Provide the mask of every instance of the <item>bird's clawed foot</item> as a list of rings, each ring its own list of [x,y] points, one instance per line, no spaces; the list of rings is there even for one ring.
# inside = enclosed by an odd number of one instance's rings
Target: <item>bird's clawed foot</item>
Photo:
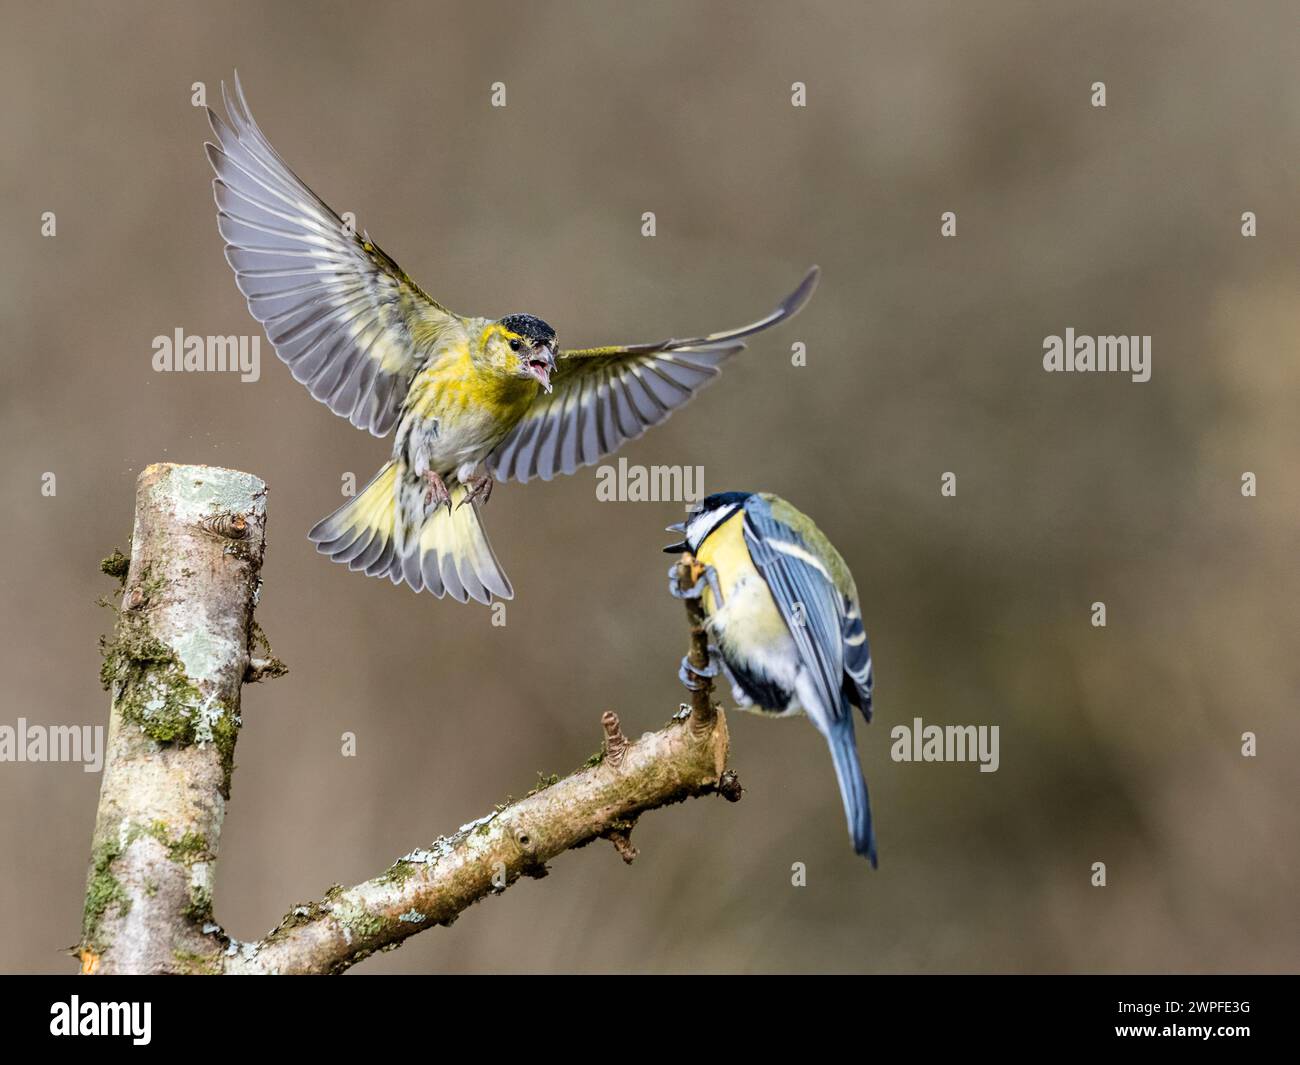
[[[685,600],[700,598],[706,586],[713,592],[715,609],[724,606],[724,599],[715,567],[693,563],[693,572],[698,574],[693,585],[684,589],[681,586],[678,563],[674,563],[669,570],[669,591],[674,597]]]
[[[690,660],[690,655],[684,656],[679,670],[679,678],[684,686],[692,692],[699,691],[710,685],[719,672],[719,663],[718,651],[716,647],[710,646],[708,663],[702,667],[696,667]]]
[[[495,480],[489,475],[484,475],[477,478],[472,478],[466,482],[467,492],[458,507],[481,500],[484,505],[489,501]]]
[[[430,506],[436,510],[440,506],[446,505],[450,513],[451,507],[451,495],[441,476],[435,470],[426,470],[424,476],[428,486],[425,496],[425,503],[426,507]]]

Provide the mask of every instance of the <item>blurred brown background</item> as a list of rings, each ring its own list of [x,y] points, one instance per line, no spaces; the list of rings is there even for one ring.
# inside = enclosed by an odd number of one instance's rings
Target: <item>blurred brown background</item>
[[[256,472],[271,484],[270,534],[260,619],[291,675],[249,691],[218,880],[217,918],[240,939],[262,934],[295,902],[377,873],[398,856],[582,760],[598,745],[600,711],[615,707],[633,735],[662,723],[678,703],[683,610],[666,595],[662,526],[680,515],[674,504],[597,503],[593,470],[550,484],[498,487],[485,520],[518,594],[501,629],[487,612],[364,579],[316,556],[305,530],[338,504],[345,471],[364,482],[388,450],[309,398],[263,341],[262,380],[151,371],[154,335],[256,332],[222,257],[191,83],[241,74],[257,118],[284,157],[337,211],[349,211],[434,297],[465,313],[539,312],[573,345],[722,328],[755,317],[818,261],[823,285],[798,321],[762,337],[690,408],[622,452],[631,462],[703,464],[708,489],[769,488],[812,513],[854,568],[877,661],[877,721],[858,735],[879,825],[880,872],[851,854],[827,750],[811,726],[733,715],[734,763],[749,791],[740,805],[700,801],[645,818],[631,869],[603,844],[560,858],[545,881],[527,882],[358,971],[1287,970],[1298,966],[1297,457],[1298,38],[1292,4],[43,4],[5,2],[0,69],[6,226],[0,443],[9,535],[0,639],[4,723],[107,723],[95,638],[112,620],[93,601],[113,588],[96,563],[130,534],[135,475],[152,460],[222,464]],[[99,781],[74,764],[0,764],[0,970],[70,971]],[[1041,340],[1065,330],[1153,335],[1153,380],[1043,373]],[[1001,769],[891,763],[889,728],[912,721],[1001,725]],[[489,108],[489,85],[507,83],[508,108]],[[1095,860],[1108,863],[1110,887],[1088,886]],[[958,237],[939,238],[944,210],[958,212]],[[40,238],[41,212],[57,212],[57,238]],[[1259,757],[1240,757],[1244,730],[1259,734]],[[342,732],[358,734],[359,757],[340,758]],[[794,80],[808,83],[808,108],[789,106]],[[958,497],[940,498],[939,476],[958,473]],[[1092,82],[1107,82],[1108,107],[1089,106]],[[1240,236],[1242,211],[1257,212],[1259,236]],[[1109,626],[1090,626],[1092,601],[1107,602]],[[1239,494],[1244,470],[1258,474],[1258,499]],[[790,886],[793,861],[808,863],[808,887]],[[794,340],[808,344],[808,367],[789,365]],[[659,236],[639,236],[645,210],[657,212]],[[40,496],[44,471],[57,473],[57,497]]]

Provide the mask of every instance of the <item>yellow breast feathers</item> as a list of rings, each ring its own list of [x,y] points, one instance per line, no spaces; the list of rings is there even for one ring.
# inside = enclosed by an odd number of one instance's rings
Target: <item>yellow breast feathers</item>
[[[467,338],[458,338],[456,342],[442,347],[412,381],[410,408],[420,417],[444,420],[466,414],[508,428],[522,418],[540,390],[536,382],[500,374],[473,359]]]
[[[719,607],[710,587],[705,586],[703,602],[713,632],[725,646],[739,640],[753,647],[761,647],[789,641],[789,631],[763,578],[752,561],[744,535],[744,513],[742,508],[711,532],[699,548],[697,559],[701,564],[713,566],[725,602]]]

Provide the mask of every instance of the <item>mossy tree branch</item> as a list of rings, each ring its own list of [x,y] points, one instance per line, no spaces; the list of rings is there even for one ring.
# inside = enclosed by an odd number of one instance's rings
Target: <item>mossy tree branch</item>
[[[252,476],[208,467],[150,466],[139,479],[132,559],[106,559],[105,569],[125,578],[118,632],[105,645],[104,680],[113,692],[112,718],[80,951],[83,972],[264,973],[336,973],[429,927],[451,924],[468,906],[525,878],[546,876],[548,860],[603,837],[627,863],[637,857],[629,835],[643,812],[711,793],[736,801],[742,792],[727,766],[727,721],[706,689],[661,729],[630,743],[613,711],[603,714],[603,750],[570,776],[543,781],[532,793],[406,855],[378,877],[348,889],[334,887],[319,901],[298,905],[262,940],[244,944],[228,936],[211,919],[211,889],[237,731],[240,684],[285,672],[272,656],[254,657],[260,633],[252,619],[264,542],[265,486]],[[696,603],[687,602],[692,654],[707,653]]]
[[[123,582],[114,635],[103,641],[102,679],[112,698],[107,748],[79,949],[83,972],[175,972],[210,965],[215,950],[202,928],[211,920],[212,885],[239,724],[241,685],[248,666],[264,544],[266,485],[247,473],[209,467],[155,464],[138,477],[131,561],[116,553],[102,567]]]
[[[392,949],[423,929],[449,925],[474,902],[501,892],[521,878],[547,875],[546,863],[564,852],[608,837],[626,861],[635,856],[628,838],[637,819],[644,813],[691,797],[715,794],[737,799],[740,787],[725,767],[728,743],[725,718],[719,713],[711,730],[702,738],[681,715],[664,728],[619,746],[608,736],[611,726],[622,740],[616,716],[606,712],[606,747],[592,764],[525,797],[404,856],[380,876],[353,887],[332,889],[319,901],[296,906],[270,935],[253,944],[230,943],[225,968],[227,973],[338,974],[377,951]]]

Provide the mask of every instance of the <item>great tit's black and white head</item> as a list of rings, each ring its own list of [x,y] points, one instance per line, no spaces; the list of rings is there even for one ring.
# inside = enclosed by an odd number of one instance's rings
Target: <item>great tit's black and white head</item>
[[[538,317],[528,314],[511,314],[492,324],[485,333],[484,341],[487,355],[510,375],[536,380],[547,393],[552,391],[551,377],[556,368],[556,334],[553,328]]]
[[[726,492],[707,496],[697,507],[693,508],[688,518],[683,522],[669,526],[666,531],[684,533],[683,539],[664,548],[665,553],[675,554],[683,552],[697,553],[700,546],[709,535],[740,510],[752,493],[746,492]]]

